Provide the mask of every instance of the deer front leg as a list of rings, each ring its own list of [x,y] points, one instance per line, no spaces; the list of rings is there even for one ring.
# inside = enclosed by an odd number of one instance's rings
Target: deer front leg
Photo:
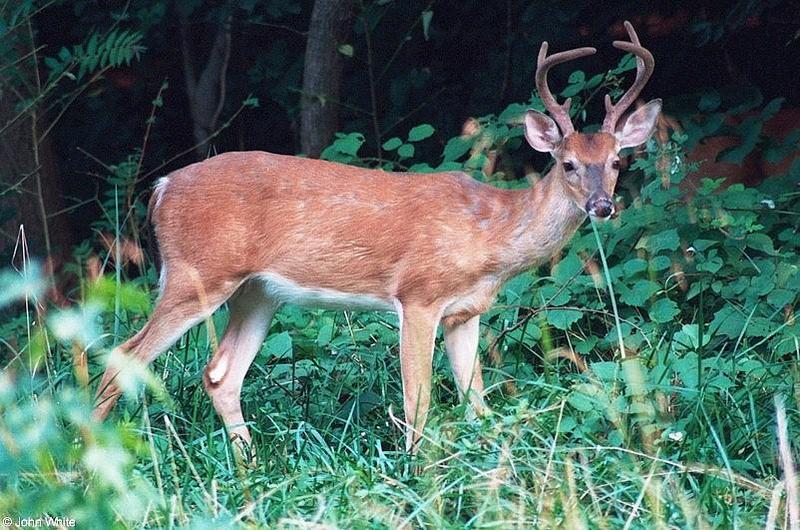
[[[417,443],[422,434],[430,404],[433,350],[435,337],[441,311],[428,307],[417,307],[409,305],[403,305],[398,312],[400,320],[400,355],[406,427],[406,449],[411,452],[415,452]]]
[[[461,400],[468,398],[473,409],[480,417],[488,411],[483,399],[484,389],[480,362],[478,354],[479,330],[480,315],[476,315],[465,322],[456,324],[448,324],[445,319],[444,334],[445,344],[447,353]]]

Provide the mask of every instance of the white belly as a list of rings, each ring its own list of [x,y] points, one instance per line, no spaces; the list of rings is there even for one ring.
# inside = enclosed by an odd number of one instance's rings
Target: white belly
[[[394,311],[395,307],[392,301],[369,295],[343,292],[331,289],[301,286],[294,282],[276,273],[267,272],[258,275],[269,297],[284,303],[288,303],[308,307],[332,309],[369,310]]]

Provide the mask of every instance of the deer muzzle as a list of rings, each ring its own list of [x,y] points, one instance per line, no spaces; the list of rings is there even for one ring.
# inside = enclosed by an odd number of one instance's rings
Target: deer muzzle
[[[614,214],[615,210],[613,201],[607,196],[603,194],[604,195],[594,195],[587,201],[586,210],[591,217],[604,220],[609,218]]]

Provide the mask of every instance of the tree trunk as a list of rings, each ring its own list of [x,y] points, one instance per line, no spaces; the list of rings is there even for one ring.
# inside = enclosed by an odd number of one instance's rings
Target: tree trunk
[[[48,257],[59,263],[70,254],[72,240],[69,222],[65,214],[58,214],[65,209],[61,176],[51,136],[40,138],[41,124],[37,122],[36,106],[20,114],[20,109],[33,94],[28,94],[30,90],[37,90],[36,54],[32,54],[25,60],[20,61],[0,81],[0,128],[4,129],[0,134],[0,224],[0,256],[7,257],[15,250],[22,225],[29,253],[40,258]],[[31,40],[31,34],[23,23],[7,37],[19,58],[29,54],[35,45]]]
[[[193,124],[193,133],[196,144],[195,150],[198,159],[205,159],[208,152],[208,141],[215,130],[225,101],[226,76],[231,46],[231,19],[229,18],[218,27],[212,47],[204,67],[199,77],[195,76],[193,52],[189,35],[189,25],[187,20],[183,19],[180,26],[181,36],[181,48],[183,57],[184,75]]]
[[[301,103],[301,150],[310,157],[317,158],[325,147],[329,145],[339,125],[338,118],[341,79],[343,66],[343,57],[339,50],[340,45],[345,43],[352,29],[353,0],[315,0],[309,27],[305,57]]]

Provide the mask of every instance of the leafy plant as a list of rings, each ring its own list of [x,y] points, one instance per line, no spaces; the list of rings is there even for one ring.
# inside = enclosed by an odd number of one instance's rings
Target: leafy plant
[[[149,307],[141,286],[154,284],[154,273],[126,281],[124,268],[115,267],[115,276],[81,284],[81,305],[43,318],[30,318],[42,289],[30,278],[11,271],[1,278],[18,305],[3,332],[10,362],[0,385],[0,509],[16,514],[61,513],[97,527],[169,526],[226,527],[294,526],[381,527],[760,527],[790,504],[776,450],[775,395],[786,396],[787,440],[800,439],[798,325],[793,311],[798,302],[798,193],[785,183],[797,177],[795,169],[755,190],[732,186],[722,191],[710,180],[687,202],[677,187],[663,188],[664,158],[673,184],[695,169],[683,161],[681,145],[699,132],[690,129],[661,146],[653,140],[634,161],[620,217],[608,223],[583,227],[554,265],[510,279],[482,321],[480,349],[488,359],[486,373],[492,415],[479,420],[467,420],[439,349],[435,357],[434,406],[421,453],[411,457],[402,450],[402,433],[392,421],[402,402],[395,317],[382,314],[281,309],[242,392],[244,411],[254,436],[256,459],[252,469],[238,466],[225,433],[202,389],[201,375],[228,316],[224,310],[187,335],[148,371],[134,372],[134,379],[156,387],[155,400],[125,399],[116,416],[123,422],[99,425],[89,420],[88,374],[100,371],[83,357],[100,358],[142,324]],[[431,124],[420,124],[383,142],[383,157],[360,156],[365,138],[360,132],[340,133],[323,157],[357,165],[414,171],[462,170],[500,187],[528,186],[515,177],[523,148],[519,120],[526,107],[542,108],[534,96],[497,114],[477,118],[465,134],[444,140]],[[625,58],[614,71],[598,76],[574,73],[564,94],[572,94],[577,120],[601,88],[613,88],[633,63]],[[117,191],[102,198],[111,215],[96,226],[114,231],[117,242],[128,233],[123,217],[141,215],[140,202],[126,210]],[[141,160],[134,156],[111,169],[114,190],[129,189]],[[155,380],[162,381],[170,400],[163,399]],[[436,159],[424,158],[432,148],[440,150]]]

